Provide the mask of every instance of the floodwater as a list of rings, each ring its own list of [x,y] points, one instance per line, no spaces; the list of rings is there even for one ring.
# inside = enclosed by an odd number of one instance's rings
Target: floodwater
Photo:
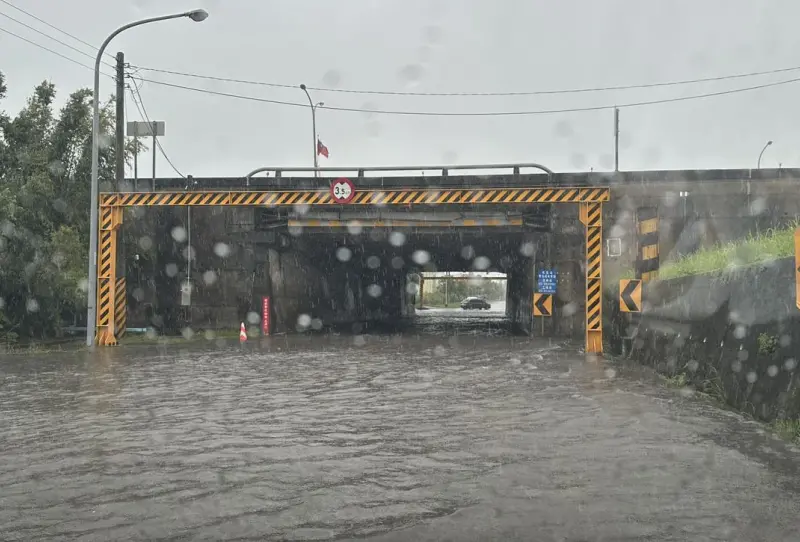
[[[663,540],[800,541],[800,454],[738,415],[721,411],[705,401],[654,385],[650,377],[600,360],[588,360],[573,346],[507,335],[498,313],[440,310],[420,313],[420,326],[401,335],[281,337],[262,343],[180,347],[127,346],[90,354],[7,356],[0,361],[0,537],[5,540],[500,540],[577,541]]]

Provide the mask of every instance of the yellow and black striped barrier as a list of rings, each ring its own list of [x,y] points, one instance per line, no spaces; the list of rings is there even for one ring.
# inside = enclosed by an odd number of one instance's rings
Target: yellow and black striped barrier
[[[389,205],[411,206],[416,205],[516,205],[562,203],[580,203],[580,217],[586,228],[586,352],[602,353],[602,203],[610,201],[610,189],[606,187],[532,187],[525,188],[448,189],[442,188],[382,190],[365,189],[356,191],[352,199],[345,203],[336,203],[328,190],[211,191],[106,193],[100,195],[100,228],[98,256],[97,343],[101,345],[115,345],[124,334],[126,322],[126,286],[124,278],[116,279],[118,231],[122,223],[123,207],[148,206],[370,206],[381,207]],[[461,226],[514,225],[514,219],[497,220],[462,220]],[[654,227],[651,223],[641,230],[643,238],[648,233],[656,232],[655,256],[657,269],[657,219]],[[337,226],[334,222],[328,223],[309,221],[302,221],[295,225]],[[374,225],[397,226],[405,221],[374,221]],[[418,222],[406,221],[410,226],[418,226]]]
[[[586,353],[602,353],[602,347],[602,212],[602,203],[585,203],[581,205],[580,218],[586,227]]]
[[[115,295],[115,314],[114,318],[115,336],[118,341],[122,339],[126,333],[127,323],[127,302],[126,281],[125,277],[121,277],[116,280]]]
[[[96,339],[98,345],[117,345],[117,336],[115,326],[119,316],[119,310],[118,306],[119,299],[116,292],[118,283],[117,270],[117,241],[118,231],[122,223],[123,211],[122,207],[100,207],[100,217],[99,248],[97,266],[98,273]],[[121,304],[125,307],[124,297]]]
[[[645,281],[657,279],[660,266],[659,247],[659,224],[658,211],[656,207],[642,207],[637,210],[636,220],[637,228],[637,241],[638,249],[636,265],[636,278]]]
[[[304,205],[316,206],[323,205],[370,205],[374,206],[395,205],[467,205],[500,204],[567,203],[608,202],[610,194],[608,187],[579,188],[575,187],[558,188],[528,188],[468,190],[442,189],[358,190],[351,201],[345,204],[337,204],[327,190],[254,191],[162,192],[105,193],[100,196],[101,206],[281,206]]]

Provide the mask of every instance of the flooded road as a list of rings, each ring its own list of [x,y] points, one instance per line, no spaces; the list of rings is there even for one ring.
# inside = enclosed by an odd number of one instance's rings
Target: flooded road
[[[401,335],[291,337],[249,342],[243,350],[233,343],[178,347],[128,346],[87,354],[3,357],[0,363],[0,537],[5,540],[515,540],[565,541],[674,540],[799,541],[800,454],[763,432],[758,425],[603,362],[589,362],[573,347],[508,335],[498,313],[433,310],[420,313],[420,326]]]

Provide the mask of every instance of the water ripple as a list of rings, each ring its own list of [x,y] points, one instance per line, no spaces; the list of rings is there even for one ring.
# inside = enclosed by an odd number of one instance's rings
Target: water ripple
[[[478,536],[468,525],[537,525],[544,540],[567,540],[580,531],[666,539],[710,539],[785,540],[791,528],[779,518],[798,516],[797,496],[778,486],[781,474],[734,450],[714,445],[706,434],[740,422],[699,412],[689,400],[679,406],[662,401],[651,389],[609,380],[574,354],[513,337],[460,338],[456,346],[446,339],[371,337],[360,348],[348,337],[320,339],[319,343],[253,345],[249,350],[169,352],[138,347],[103,354],[11,359],[0,362],[0,530],[4,539],[153,540],[157,539],[316,540],[378,536],[419,537],[422,529],[440,530],[441,539]],[[766,522],[755,538],[735,538],[751,534],[754,517]]]

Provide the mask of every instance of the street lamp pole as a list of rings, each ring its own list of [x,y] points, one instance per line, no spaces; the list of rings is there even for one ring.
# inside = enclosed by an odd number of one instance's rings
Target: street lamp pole
[[[772,145],[773,141],[769,139],[761,151],[759,155],[757,165],[757,169],[760,169],[760,165],[762,156],[765,151],[768,147]]]
[[[98,224],[99,200],[98,180],[99,158],[99,97],[100,65],[106,48],[112,39],[125,30],[149,23],[184,17],[189,18],[196,22],[201,22],[209,16],[205,10],[199,9],[187,12],[144,19],[127,24],[117,29],[106,38],[99,49],[94,63],[93,114],[92,129],[91,170],[90,225],[90,240],[88,270],[87,321],[86,343],[90,348],[94,343],[96,314],[97,278]]]
[[[314,176],[318,177],[318,150],[316,126],[316,117],[315,115],[317,106],[324,106],[324,102],[319,102],[315,105],[309,93],[305,84],[301,84],[300,87],[305,93],[308,99],[311,108],[312,118],[312,136],[313,152]]]

